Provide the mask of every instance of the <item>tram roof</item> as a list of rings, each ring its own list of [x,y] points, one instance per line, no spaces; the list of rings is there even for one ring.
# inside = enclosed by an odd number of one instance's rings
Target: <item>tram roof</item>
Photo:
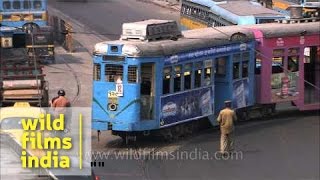
[[[260,4],[256,2],[245,0],[230,0],[226,1],[214,0],[216,1],[210,0],[187,0],[187,2],[189,2],[210,8],[210,11],[214,14],[223,18],[235,24],[241,25],[242,24],[255,24],[257,18],[267,18],[282,19],[286,18],[286,15],[284,15],[274,10],[264,7]]]
[[[262,6],[256,2],[248,1],[225,1],[225,2],[217,4],[219,6],[224,9],[225,9],[231,13],[241,16],[247,16],[251,15],[255,17],[264,17],[277,16],[284,17],[284,15],[276,11],[266,8]]]
[[[215,46],[231,44],[236,42],[230,41],[230,37],[235,33],[241,32],[247,36],[247,40],[253,40],[254,36],[252,30],[255,29],[262,31],[265,38],[280,37],[284,36],[297,35],[298,32],[303,33],[303,35],[319,33],[319,22],[315,22],[311,23],[289,24],[272,23],[264,24],[229,26],[211,28],[207,28],[184,31],[181,33],[185,36],[175,41],[171,40],[163,40],[147,42],[143,41],[131,41],[121,40],[102,42],[111,45],[121,44],[119,45],[124,45],[139,49],[139,53],[131,56],[164,56],[181,53],[187,51]],[[244,43],[242,42],[238,41],[238,43]]]

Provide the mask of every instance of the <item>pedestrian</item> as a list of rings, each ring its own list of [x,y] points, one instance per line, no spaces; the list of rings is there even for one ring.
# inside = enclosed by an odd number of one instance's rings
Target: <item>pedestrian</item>
[[[49,103],[51,108],[52,106],[53,108],[53,102],[58,98],[60,97],[58,96],[54,96],[56,97],[53,97]]]
[[[61,88],[58,92],[58,97],[53,98],[52,106],[51,106],[53,109],[55,118],[59,118],[60,114],[64,114],[65,124],[65,129],[69,129],[70,124],[70,120],[71,116],[68,109],[71,107],[71,103],[69,101],[65,96],[66,94],[64,90],[62,89]]]
[[[234,143],[233,139],[234,133],[233,135],[234,129],[234,121],[238,120],[237,119],[236,114],[231,108],[231,101],[225,101],[225,108],[222,110],[221,110],[217,119],[220,125],[221,136],[220,141],[220,152],[224,155],[234,150]]]

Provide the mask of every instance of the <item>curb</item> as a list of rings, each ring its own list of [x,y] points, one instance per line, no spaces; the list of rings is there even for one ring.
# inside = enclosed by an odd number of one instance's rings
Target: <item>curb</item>
[[[179,13],[180,9],[179,5],[172,4],[168,2],[164,4],[165,3],[161,3],[158,1],[150,0],[152,1],[143,1],[145,2],[153,4],[159,6],[163,8],[169,9],[174,11],[178,11]]]

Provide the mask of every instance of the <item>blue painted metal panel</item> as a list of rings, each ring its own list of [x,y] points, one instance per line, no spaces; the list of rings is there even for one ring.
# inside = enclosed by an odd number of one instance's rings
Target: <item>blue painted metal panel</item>
[[[13,27],[20,28],[27,23],[31,23],[28,21],[3,21],[0,23],[4,26]],[[48,25],[47,21],[44,21],[41,20],[37,21],[32,21],[32,23],[34,23],[38,25],[40,27],[44,27]]]
[[[182,121],[191,120],[195,118],[204,117],[208,116],[213,114],[213,89],[210,85],[209,87],[199,89],[181,93],[165,96],[161,98],[161,108],[160,127],[164,127],[181,122]]]
[[[93,123],[92,127],[95,129],[106,130],[108,123],[112,123],[112,130],[123,131],[139,131],[156,129],[169,126],[203,117],[211,116],[218,113],[223,106],[223,100],[234,98],[234,104],[240,104],[236,99],[238,94],[233,95],[233,90],[238,90],[241,86],[240,81],[244,83],[243,87],[245,100],[245,105],[251,105],[254,101],[254,97],[250,96],[253,91],[254,84],[253,83],[254,69],[253,60],[254,56],[253,43],[239,44],[240,43],[214,47],[191,51],[167,57],[153,58],[154,57],[126,58],[125,62],[121,62],[124,67],[124,74],[123,83],[125,91],[123,97],[118,97],[119,106],[117,111],[109,111],[107,107],[108,103],[108,98],[107,93],[111,90],[115,90],[115,83],[109,82],[104,82],[104,64],[101,68],[101,81],[94,81],[93,86],[93,94],[92,115]],[[165,66],[175,65],[179,63],[185,63],[197,60],[201,61],[208,58],[213,59],[220,56],[229,56],[226,66],[227,66],[226,76],[223,78],[216,78],[214,85],[178,93],[162,96],[162,71]],[[126,82],[127,76],[127,66],[130,64],[140,65],[149,62],[155,62],[155,97],[154,101],[155,113],[155,119],[149,120],[140,120],[140,84],[129,84]],[[249,74],[249,80],[232,81],[232,53],[239,53],[245,51],[250,51]],[[95,56],[94,63],[99,63],[103,62],[101,57]]]
[[[248,106],[250,102],[249,97],[249,93],[250,89],[249,84],[249,78],[244,78],[246,79],[241,79],[233,82],[233,86],[232,101],[232,107],[236,109],[238,108],[242,108]]]
[[[241,44],[233,44],[220,46],[208,48],[182,53],[175,55],[170,56],[166,58],[165,58],[164,62],[166,66],[167,65],[184,62],[189,60],[206,57],[209,56],[216,56],[233,52],[243,51],[254,48],[252,47],[254,46],[250,43],[245,43]]]

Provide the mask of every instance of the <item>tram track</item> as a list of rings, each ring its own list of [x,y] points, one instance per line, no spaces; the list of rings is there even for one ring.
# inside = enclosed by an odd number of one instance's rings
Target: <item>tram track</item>
[[[47,74],[59,74],[70,73],[69,77],[71,78],[72,75],[72,80],[64,81],[60,84],[67,85],[69,85],[68,81],[74,81],[75,83],[74,88],[72,88],[71,88],[74,93],[71,93],[75,95],[74,96],[70,101],[73,106],[79,100],[81,93],[81,81],[78,75],[79,72],[76,72],[74,69],[63,56],[60,55],[59,58],[60,64],[62,64],[67,68],[59,67],[58,67],[54,65],[47,65],[45,66],[51,69],[53,69],[56,71],[52,71],[48,70]],[[56,86],[60,86],[62,85],[58,85],[54,84]],[[56,78],[51,80],[55,80],[56,82]],[[66,88],[69,89],[70,89],[70,87]],[[73,89],[74,89],[76,90],[74,91]],[[50,80],[49,81],[50,83]]]
[[[74,70],[63,57],[62,59],[61,59],[68,68],[72,74],[76,82],[76,93],[75,97],[71,100],[71,104],[75,104],[79,99],[81,92],[81,81],[80,81],[78,76],[76,72]]]

